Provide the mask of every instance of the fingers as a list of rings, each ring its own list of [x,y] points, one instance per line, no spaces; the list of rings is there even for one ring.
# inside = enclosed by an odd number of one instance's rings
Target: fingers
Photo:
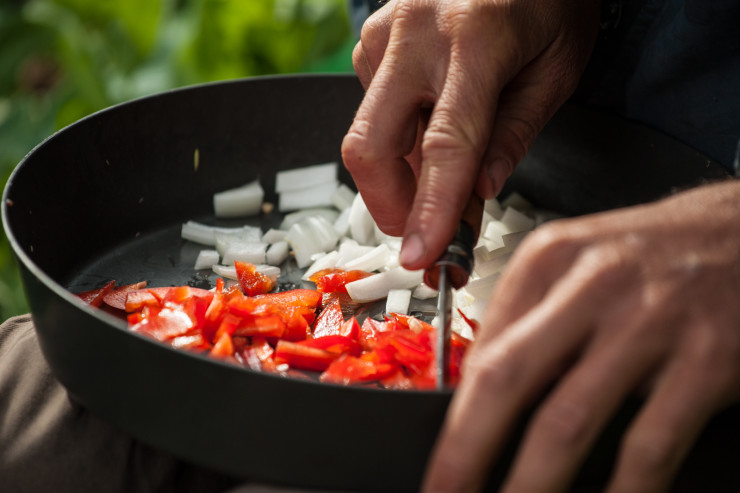
[[[387,47],[342,145],[342,152],[344,163],[351,173],[366,204],[380,229],[388,234],[399,236],[403,233],[406,218],[409,214],[416,190],[416,179],[413,171],[404,157],[413,151],[416,140],[416,133],[420,110],[426,103],[433,100],[431,87],[434,81],[429,73],[430,67],[421,53],[425,48],[424,42],[428,36],[423,27],[427,23],[421,18],[417,22],[405,22],[397,17],[393,24]],[[432,12],[428,12],[429,22],[433,20]],[[376,62],[370,58],[370,65]]]
[[[499,32],[489,18],[477,20],[475,10],[463,10],[454,14],[446,12],[456,20],[443,26],[449,44],[449,63],[445,73],[440,77],[443,85],[431,87],[437,95],[432,112],[421,142],[421,173],[419,177],[416,196],[404,230],[404,242],[399,260],[407,269],[425,268],[436,260],[453,237],[457,224],[473,190],[482,158],[489,141],[499,93],[519,67],[522,58],[507,38],[502,41],[494,55],[485,47],[490,43],[481,42],[480,35],[491,38],[490,32]]]
[[[428,466],[424,486],[424,491],[476,491],[482,486],[491,462],[496,458],[522,413],[548,384],[558,376],[566,364],[585,343],[603,300],[609,294],[603,290],[593,289],[593,284],[585,281],[579,269],[565,275],[547,294],[545,298],[495,338],[481,343],[477,341],[466,358],[463,377],[454,397],[443,428]]]
[[[737,369],[739,358],[737,342],[728,344],[726,339],[713,337],[711,327],[699,323],[693,335],[685,341],[658,382],[647,403],[634,422],[625,438],[615,472],[607,493],[628,493],[659,492],[668,488],[674,476],[699,435],[715,412],[736,399],[738,394]]]
[[[364,88],[367,89],[374,74],[380,64],[386,49],[391,26],[392,18],[391,13],[393,9],[389,6],[385,6],[375,12],[364,22],[361,33],[361,40],[357,44],[353,52],[353,64],[356,72]]]
[[[639,336],[644,328],[656,321],[638,312],[632,317],[637,326],[631,327],[630,320],[621,320],[616,331],[605,331],[617,337],[598,337],[577,363],[560,381],[555,389],[538,410],[531,422],[513,467],[502,491],[506,493],[519,491],[551,493],[567,490],[594,444],[625,398],[646,379],[648,374],[654,370],[656,360],[669,351],[665,345],[651,343]],[[626,302],[625,307],[633,306],[632,302]]]

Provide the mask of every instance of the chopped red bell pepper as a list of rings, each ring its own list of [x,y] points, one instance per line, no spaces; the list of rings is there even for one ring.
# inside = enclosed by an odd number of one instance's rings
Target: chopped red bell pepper
[[[315,283],[318,292],[323,293],[332,293],[336,292],[347,293],[346,284],[373,275],[372,273],[359,270],[346,270],[333,268],[318,271],[308,278]]]
[[[148,283],[145,281],[135,283],[119,287],[112,290],[104,297],[105,304],[113,308],[120,310],[126,310],[126,305],[127,295],[131,292],[145,288]]]
[[[344,316],[339,301],[336,300],[324,308],[317,317],[314,325],[313,334],[317,338],[335,334],[339,334],[344,322]]]
[[[236,271],[239,283],[242,289],[247,296],[253,296],[268,293],[275,287],[275,281],[271,278],[257,271],[255,264],[245,262],[235,261]]]
[[[88,304],[95,307],[101,307],[105,297],[112,291],[115,286],[116,282],[115,280],[110,280],[105,285],[100,288],[95,289],[78,293],[77,295],[83,301]]]
[[[339,355],[326,350],[284,340],[279,340],[275,348],[275,360],[277,364],[286,363],[294,368],[315,371],[324,371]]]

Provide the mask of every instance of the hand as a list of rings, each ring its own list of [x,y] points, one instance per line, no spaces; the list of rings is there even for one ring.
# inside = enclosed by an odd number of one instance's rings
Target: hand
[[[439,256],[452,237],[461,214],[474,188],[482,198],[493,198],[517,163],[524,157],[538,132],[574,89],[590,54],[598,25],[599,2],[592,0],[392,0],[367,20],[353,57],[356,70],[367,91],[342,146],[343,158],[380,229],[389,234],[405,236],[400,259],[405,268],[425,268]]]
[[[740,399],[740,247],[740,182],[728,182],[689,191],[653,204],[549,223],[534,231],[517,250],[499,281],[478,337],[466,358],[462,380],[455,394],[427,472],[425,491],[475,491],[481,484],[516,421],[550,385],[556,385],[532,416],[502,492],[565,492],[598,435],[627,396],[645,391],[645,403],[626,431],[608,492],[657,492],[666,488],[699,434],[714,414]]]

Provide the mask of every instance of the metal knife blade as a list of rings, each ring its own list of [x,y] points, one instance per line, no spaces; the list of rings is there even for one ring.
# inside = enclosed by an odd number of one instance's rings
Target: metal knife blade
[[[452,307],[452,290],[461,288],[465,286],[473,269],[473,251],[479,232],[483,211],[483,201],[474,195],[467,205],[452,241],[437,261],[425,271],[424,280],[428,286],[438,288],[436,358],[437,367],[436,374],[438,390],[445,389],[449,382],[449,344],[451,333]]]

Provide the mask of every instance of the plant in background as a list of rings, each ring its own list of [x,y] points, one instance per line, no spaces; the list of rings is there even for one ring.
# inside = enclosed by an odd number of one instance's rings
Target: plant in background
[[[312,71],[341,72],[352,71],[351,51],[354,44],[344,0],[163,0],[158,2],[149,0],[7,0],[0,5],[0,183],[3,187],[11,171],[27,152],[58,129],[102,108],[148,94],[190,84],[264,74]],[[7,238],[3,235],[0,245],[0,315],[3,319],[27,310]]]

